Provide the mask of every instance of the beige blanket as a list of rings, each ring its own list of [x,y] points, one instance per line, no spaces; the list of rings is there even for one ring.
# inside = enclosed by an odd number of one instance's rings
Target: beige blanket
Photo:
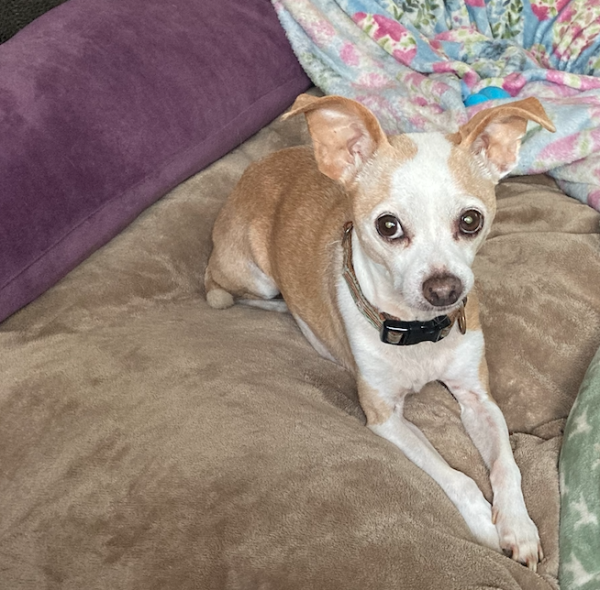
[[[558,492],[557,459],[563,424],[589,361],[600,344],[600,271],[598,213],[564,196],[545,179],[510,180],[498,188],[499,210],[495,228],[476,263],[493,391],[508,421],[530,513],[539,527],[547,557],[537,575],[504,556],[475,544],[459,514],[437,485],[390,444],[365,429],[354,382],[342,369],[317,355],[288,315],[237,306],[227,311],[212,311],[204,300],[202,278],[210,247],[210,228],[220,206],[245,167],[268,152],[307,140],[302,120],[274,123],[234,152],[176,189],[44,296],[0,326],[0,587],[4,590],[221,590],[551,589],[557,587]],[[490,490],[484,465],[462,428],[457,404],[442,386],[432,384],[409,400],[407,411],[451,464],[474,477],[489,498]]]

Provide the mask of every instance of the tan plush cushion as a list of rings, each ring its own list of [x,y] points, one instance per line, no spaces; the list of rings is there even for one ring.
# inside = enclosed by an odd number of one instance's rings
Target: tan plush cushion
[[[65,589],[137,590],[464,589],[468,588],[555,589],[557,569],[558,482],[556,464],[562,425],[589,360],[600,343],[600,274],[598,214],[547,186],[510,181],[500,187],[498,223],[476,264],[494,393],[507,416],[531,514],[539,526],[547,557],[538,576],[507,558],[475,544],[463,520],[438,486],[391,445],[366,429],[350,375],[315,353],[289,316],[237,306],[224,312],[207,308],[201,279],[210,248],[209,232],[217,210],[247,164],[275,149],[307,140],[301,120],[274,124],[201,174],[184,183],[49,292],[0,326],[0,587],[12,590]],[[433,384],[409,400],[407,412],[453,465],[472,475],[488,496],[490,491],[485,468],[461,426],[458,405],[442,386]]]

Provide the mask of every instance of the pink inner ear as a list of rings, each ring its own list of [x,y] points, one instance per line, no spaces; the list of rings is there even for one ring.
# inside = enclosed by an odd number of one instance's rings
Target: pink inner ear
[[[488,134],[484,133],[479,137],[479,141],[483,149],[487,150],[489,148],[490,144],[490,138]]]
[[[499,177],[502,177],[513,169],[517,163],[522,138],[526,129],[527,121],[517,117],[510,117],[503,120],[489,122],[485,129],[477,138],[472,147],[475,153],[483,153]]]
[[[374,143],[368,135],[365,128],[356,123],[354,123],[349,126],[349,130],[351,134],[347,139],[346,148],[349,154],[354,158],[358,157],[361,163],[367,160],[374,150]]]
[[[365,106],[345,98],[332,96],[320,99],[301,108],[306,108],[306,116],[315,151],[318,168],[324,174],[345,184],[351,181],[358,171],[359,167],[371,157],[378,145],[387,141],[382,129],[373,114]]]

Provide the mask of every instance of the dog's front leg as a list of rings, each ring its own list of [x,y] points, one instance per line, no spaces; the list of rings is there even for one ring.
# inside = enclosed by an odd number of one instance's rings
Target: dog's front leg
[[[458,509],[473,534],[481,544],[496,550],[500,550],[497,531],[493,524],[491,507],[474,481],[464,474],[452,468],[448,464],[417,427],[403,416],[403,399],[394,405],[389,404],[376,389],[370,386],[364,380],[359,379],[359,398],[367,419],[367,426],[375,433],[391,442],[401,450],[409,460],[419,467],[435,480]]]
[[[461,378],[444,380],[446,384],[461,406],[461,418],[466,430],[476,446],[490,471],[490,480],[493,491],[493,520],[497,529],[502,549],[512,554],[513,559],[525,564],[536,572],[538,561],[544,557],[537,528],[529,516],[524,500],[521,485],[521,475],[513,455],[510,443],[508,429],[502,412],[489,395],[489,382],[485,357],[482,357],[475,377],[475,371],[461,370]]]

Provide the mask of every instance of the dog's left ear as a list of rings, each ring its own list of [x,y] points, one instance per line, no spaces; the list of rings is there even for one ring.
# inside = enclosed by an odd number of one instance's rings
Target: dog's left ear
[[[288,118],[301,113],[305,114],[310,134],[312,138],[315,156],[320,171],[327,176],[346,184],[352,181],[360,169],[374,154],[381,146],[389,143],[378,121],[368,108],[353,100],[333,95],[319,98],[304,94],[299,96],[290,111],[283,117]]]
[[[552,133],[556,130],[552,122],[548,117],[539,101],[535,98],[531,97],[523,100],[480,111],[454,134],[450,136],[450,140],[470,151],[480,160],[495,182],[507,174],[516,166],[522,138],[525,134],[528,121],[534,121]]]

